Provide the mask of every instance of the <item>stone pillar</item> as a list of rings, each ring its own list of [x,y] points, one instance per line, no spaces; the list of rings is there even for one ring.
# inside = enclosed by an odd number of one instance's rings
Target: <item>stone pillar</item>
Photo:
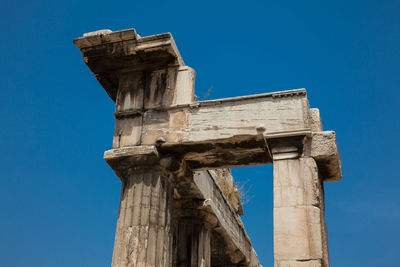
[[[175,203],[175,207],[174,214],[176,223],[175,236],[175,257],[173,266],[180,267],[211,267],[211,229],[216,226],[217,222],[215,216],[206,211],[206,206],[201,204],[205,201],[192,199],[194,200],[180,200]]]
[[[170,178],[153,166],[151,169],[148,167],[141,169],[130,169],[122,180],[122,188],[119,212],[112,263],[112,267],[145,266],[171,266],[172,262],[171,254],[172,250],[172,235],[171,230],[173,203],[173,187]]]
[[[274,235],[274,253],[275,267],[329,267],[326,230],[324,216],[324,199],[323,186],[315,160],[311,157],[307,158],[289,158],[287,159],[283,158],[274,160]]]
[[[211,267],[211,250],[210,246],[211,230],[207,228],[201,220],[195,219],[183,219],[178,222],[177,226],[176,235],[176,265],[174,266],[181,267]]]

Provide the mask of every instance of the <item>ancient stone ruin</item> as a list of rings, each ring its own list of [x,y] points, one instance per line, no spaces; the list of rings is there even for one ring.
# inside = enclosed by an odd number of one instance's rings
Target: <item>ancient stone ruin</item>
[[[341,164],[334,131],[323,131],[318,109],[310,109],[306,91],[301,89],[206,101],[197,101],[194,92],[195,72],[183,62],[173,38],[170,33],[141,37],[133,29],[114,32],[105,30],[88,33],[73,42],[81,50],[84,61],[116,105],[114,116],[116,120],[112,149],[104,152],[104,158],[122,181],[122,189],[112,262],[113,267],[144,266],[200,266],[204,267],[231,266],[261,266],[239,216],[243,211],[229,168],[262,164],[273,164],[274,220],[274,259],[276,267],[300,267],[329,266],[326,225],[324,218],[324,197],[323,182],[341,180]]]

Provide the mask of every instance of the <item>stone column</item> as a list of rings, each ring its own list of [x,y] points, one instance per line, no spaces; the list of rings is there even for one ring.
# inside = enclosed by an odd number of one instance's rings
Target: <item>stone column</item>
[[[314,159],[310,157],[296,158],[274,157],[274,252],[275,267],[329,267],[326,233],[326,228],[324,218],[324,200],[323,185],[318,172],[318,168]]]
[[[169,177],[165,176],[161,171],[157,171],[148,168],[137,170],[130,169],[127,174],[123,179],[119,213],[117,225],[112,263],[112,267],[145,266],[171,266],[172,237],[171,228],[171,223],[173,204],[173,187]]]
[[[115,115],[116,121],[113,142],[113,149],[105,152],[105,159],[123,182],[112,263],[113,267],[143,266],[172,267],[172,229],[173,189],[172,183],[175,177],[168,168],[180,167],[180,163],[159,156],[156,147],[165,142],[175,142],[174,134],[169,134],[165,127],[171,120],[167,111],[171,106],[191,103],[194,99],[194,89],[195,71],[189,67],[185,66],[171,34],[168,33],[144,37],[139,36],[134,29],[115,32],[104,30],[88,33],[74,41],[82,53],[83,59],[115,104]],[[184,119],[174,118],[177,123],[175,132],[184,128]]]
[[[129,148],[113,149],[105,152],[104,157],[107,162],[114,170],[122,182],[120,205],[115,240],[112,263],[112,267],[140,267],[144,266],[167,267],[172,267],[173,243],[173,209],[174,179],[180,175],[182,165],[180,161],[160,156],[155,146],[138,146]]]
[[[175,203],[175,207],[174,214],[176,223],[175,236],[175,257],[173,266],[180,267],[211,267],[211,229],[217,225],[217,219],[211,213],[207,212],[202,200],[180,200]]]
[[[179,221],[177,225],[176,238],[177,238],[176,243],[177,247],[176,248],[177,253],[176,262],[175,266],[180,267],[211,267],[211,251],[210,246],[211,230],[207,228],[201,220],[195,219],[191,219],[183,219]]]

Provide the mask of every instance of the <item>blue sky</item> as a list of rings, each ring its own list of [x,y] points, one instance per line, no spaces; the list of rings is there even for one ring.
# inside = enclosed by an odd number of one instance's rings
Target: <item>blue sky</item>
[[[118,30],[135,27],[141,36],[167,32],[173,34],[185,62],[197,71],[196,91],[200,98],[212,87],[210,99],[306,87],[311,106],[320,108],[325,130],[336,130],[343,166],[343,181],[325,184],[326,208],[331,266],[395,267],[398,262],[400,230],[400,181],[398,152],[400,148],[400,1],[377,1],[90,1],[77,0],[67,1],[4,1],[0,2],[1,39],[0,45],[1,111],[0,142],[1,146],[0,211],[0,258],[3,266],[50,266],[110,266],[120,193],[120,182],[102,158],[103,151],[111,148],[114,122],[113,113],[114,105],[82,61],[79,51],[71,41],[86,32],[102,29]],[[272,207],[272,165],[234,169],[234,177],[250,186],[251,201],[245,207],[244,223],[264,266],[273,266]]]

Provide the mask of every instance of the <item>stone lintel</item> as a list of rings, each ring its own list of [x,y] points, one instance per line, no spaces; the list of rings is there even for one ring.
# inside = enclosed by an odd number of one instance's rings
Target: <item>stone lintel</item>
[[[158,147],[150,145],[140,146],[124,147],[110,150],[105,152],[104,157],[111,167],[115,168],[127,165],[134,166],[153,164],[160,161],[159,154],[160,150],[165,156],[162,161],[166,165],[177,165],[176,160],[167,155],[179,154],[181,158],[185,160],[190,168],[200,170],[215,168],[244,166],[273,163],[269,153],[273,155],[274,160],[296,159],[302,156],[315,158],[324,181],[340,181],[342,176],[341,173],[341,162],[336,141],[336,134],[332,131],[319,132],[313,133],[311,138],[306,137],[310,134],[304,132],[294,133],[299,135],[287,133],[288,137],[280,137],[265,139],[266,143],[256,137],[246,136],[232,140],[232,142],[214,140],[210,143],[178,144],[174,144],[162,145]]]
[[[298,158],[303,155],[304,140],[311,135],[311,131],[307,129],[299,131],[291,131],[260,135],[241,135],[230,138],[204,141],[200,142],[186,142],[179,144],[163,143],[158,150],[164,154],[180,154],[192,169],[197,170],[205,170],[219,168],[226,168],[267,164],[272,164],[272,155],[274,160],[278,160],[294,158]]]
[[[141,110],[126,110],[116,113],[117,123],[121,120],[119,128],[122,142],[120,146],[134,145],[138,138],[129,137],[134,129],[141,125],[139,131],[142,137],[141,144],[153,145],[159,137],[165,138],[165,145],[186,145],[219,142],[231,142],[237,139],[261,137],[265,134],[267,139],[294,135],[300,135],[307,131],[310,135],[309,114],[308,101],[304,90],[291,90],[260,95],[216,100],[176,105],[166,105],[144,108],[140,107]],[[141,118],[141,123],[134,122]]]

